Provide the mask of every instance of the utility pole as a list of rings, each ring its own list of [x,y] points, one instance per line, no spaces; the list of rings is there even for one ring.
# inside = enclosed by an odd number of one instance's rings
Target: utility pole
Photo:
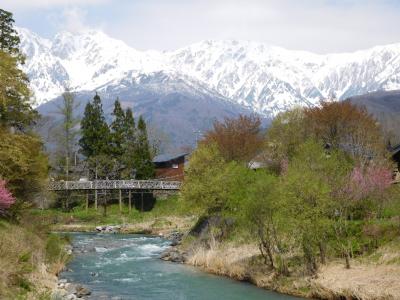
[[[95,209],[97,212],[98,204],[98,198],[97,183],[97,175],[98,177],[97,170],[97,161],[96,159],[95,174]]]
[[[196,141],[196,147],[198,143],[198,142],[201,136],[202,138],[203,134],[201,130],[193,130],[194,135],[195,133]]]

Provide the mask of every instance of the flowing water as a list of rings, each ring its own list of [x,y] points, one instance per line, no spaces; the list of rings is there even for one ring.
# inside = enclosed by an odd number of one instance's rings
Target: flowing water
[[[239,282],[222,277],[211,275],[189,266],[162,261],[158,258],[161,252],[169,246],[169,241],[161,238],[142,235],[96,234],[79,233],[73,234],[74,258],[68,265],[69,271],[63,272],[60,277],[66,279],[71,282],[80,283],[89,288],[92,292],[91,299],[177,299],[259,299],[280,300],[299,299],[297,298],[266,291],[246,283]]]

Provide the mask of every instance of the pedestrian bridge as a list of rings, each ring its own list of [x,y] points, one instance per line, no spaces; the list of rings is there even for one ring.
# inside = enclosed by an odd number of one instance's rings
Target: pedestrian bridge
[[[83,190],[180,190],[181,186],[181,181],[170,181],[148,180],[95,180],[93,181],[50,181],[48,185],[48,190],[53,191],[60,191]]]

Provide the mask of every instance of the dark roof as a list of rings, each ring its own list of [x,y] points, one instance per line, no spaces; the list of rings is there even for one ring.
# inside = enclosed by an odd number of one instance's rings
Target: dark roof
[[[393,147],[391,147],[391,151],[393,155],[394,155],[400,152],[400,144],[397,145]]]
[[[188,155],[189,153],[184,152],[186,153],[170,154],[163,154],[157,155],[157,156],[153,158],[153,163],[158,163],[165,162],[180,158]]]

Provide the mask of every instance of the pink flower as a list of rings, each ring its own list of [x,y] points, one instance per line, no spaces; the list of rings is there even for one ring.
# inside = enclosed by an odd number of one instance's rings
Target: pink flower
[[[4,210],[9,209],[11,205],[15,203],[15,199],[11,193],[6,187],[6,181],[4,180],[0,180],[0,210]]]
[[[377,194],[381,193],[387,189],[391,185],[392,179],[392,172],[388,169],[382,166],[369,165],[368,167],[364,168],[359,167],[355,167],[350,175],[349,185],[347,189],[350,194],[354,200],[360,200],[367,197],[371,194]]]

